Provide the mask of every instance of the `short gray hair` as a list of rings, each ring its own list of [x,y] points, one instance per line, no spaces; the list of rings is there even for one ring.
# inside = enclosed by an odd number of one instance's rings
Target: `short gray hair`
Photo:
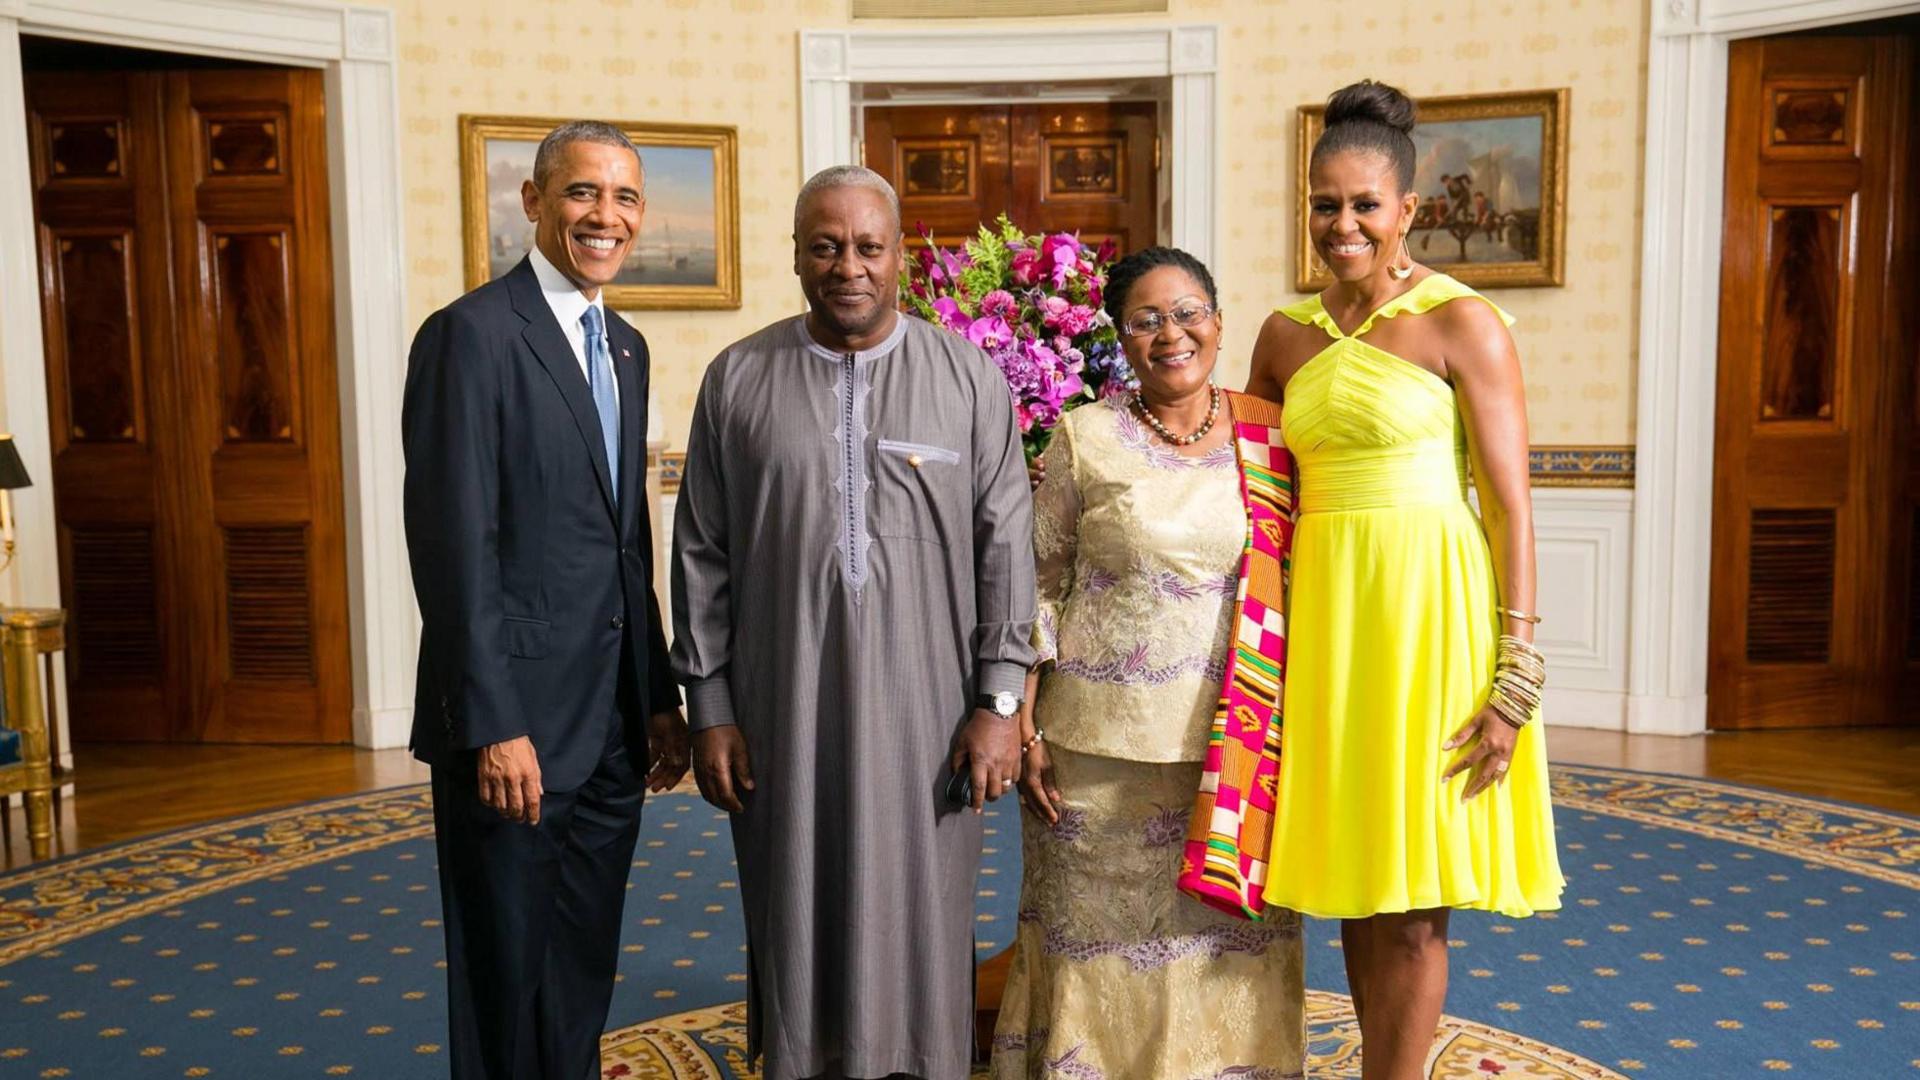
[[[577,120],[564,123],[550,131],[540,142],[535,155],[532,177],[536,189],[544,190],[564,147],[575,142],[590,142],[624,149],[633,154],[640,169],[644,192],[645,166],[638,149],[619,127],[601,121]]]
[[[822,170],[814,175],[804,184],[797,197],[794,210],[794,236],[799,241],[803,225],[802,216],[805,208],[814,196],[828,190],[847,187],[864,188],[878,192],[884,196],[893,220],[896,232],[901,231],[901,210],[899,198],[893,186],[879,173],[860,165],[835,165]]]

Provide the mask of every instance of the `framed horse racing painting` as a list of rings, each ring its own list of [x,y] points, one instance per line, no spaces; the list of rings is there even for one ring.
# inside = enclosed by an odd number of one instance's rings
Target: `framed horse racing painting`
[[[1421,198],[1407,242],[1413,259],[1478,288],[1560,286],[1564,281],[1569,89],[1555,89],[1422,98],[1417,100],[1415,189]],[[1297,231],[1295,289],[1315,293],[1333,282],[1314,255],[1308,228],[1311,150],[1324,127],[1324,105],[1300,106],[1297,116],[1299,216]]]
[[[617,123],[639,151],[643,163],[646,204],[639,233],[617,278],[606,287],[606,303],[620,310],[735,309],[741,307],[736,128],[729,126]],[[533,229],[522,208],[521,185],[531,177],[535,151],[543,136],[563,121],[551,119],[461,115],[460,130],[466,285],[469,290],[508,271],[525,256],[533,242]]]

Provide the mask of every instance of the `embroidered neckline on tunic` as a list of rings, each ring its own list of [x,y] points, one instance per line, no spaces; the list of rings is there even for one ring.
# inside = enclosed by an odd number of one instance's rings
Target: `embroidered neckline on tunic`
[[[1231,441],[1225,443],[1204,455],[1198,456],[1184,455],[1154,439],[1143,424],[1127,409],[1109,405],[1117,424],[1117,438],[1123,447],[1145,455],[1151,467],[1176,471],[1200,468],[1225,468],[1237,465],[1237,457]]]
[[[863,364],[886,356],[897,348],[907,334],[908,316],[898,316],[894,328],[884,340],[869,349],[855,351],[851,354],[857,363]],[[794,324],[799,342],[813,355],[837,363],[843,363],[849,354],[843,351],[836,351],[820,344],[813,339],[807,328],[806,315],[795,317]]]
[[[796,333],[804,348],[814,356],[833,362],[839,369],[834,385],[835,439],[838,446],[838,473],[834,486],[840,500],[840,521],[835,540],[846,582],[858,601],[868,575],[868,556],[873,540],[867,521],[867,496],[872,483],[868,473],[866,445],[870,429],[867,414],[867,399],[871,389],[871,364],[894,351],[907,333],[907,318],[899,317],[892,332],[874,348],[839,354],[814,341],[807,329],[805,315],[794,319]]]

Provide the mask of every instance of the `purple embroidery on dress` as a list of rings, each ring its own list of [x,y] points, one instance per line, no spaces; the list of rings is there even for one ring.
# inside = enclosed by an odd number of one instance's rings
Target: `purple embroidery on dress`
[[[1143,841],[1145,846],[1151,848],[1163,847],[1183,842],[1187,836],[1191,809],[1163,807],[1145,822],[1143,829]]]
[[[1297,921],[1271,925],[1247,923],[1214,925],[1196,934],[1177,935],[1137,942],[1086,941],[1069,937],[1063,927],[1053,926],[1046,930],[1044,948],[1048,955],[1063,956],[1072,961],[1084,963],[1107,956],[1120,956],[1136,972],[1154,970],[1194,956],[1216,959],[1229,952],[1242,952],[1259,955],[1276,942],[1298,938],[1299,932]]]
[[[1118,425],[1119,440],[1123,447],[1143,454],[1152,467],[1177,471],[1197,468],[1223,468],[1237,465],[1238,461],[1233,444],[1229,442],[1198,458],[1183,455],[1153,439],[1144,426],[1125,403],[1116,400],[1110,407],[1115,413]]]
[[[1173,600],[1191,600],[1206,597],[1234,597],[1238,592],[1238,575],[1228,575],[1195,583],[1187,581],[1170,570],[1159,570],[1141,567],[1133,571],[1145,578],[1148,591],[1161,598]]]
[[[1052,838],[1058,842],[1071,843],[1078,841],[1085,834],[1087,825],[1087,811],[1074,808],[1064,808],[1060,810],[1058,819],[1050,828]]]
[[[1053,607],[1043,607],[1038,614],[1037,622],[1038,634],[1037,650],[1039,660],[1050,660],[1057,659],[1059,650],[1059,639],[1056,615]]]
[[[1044,1027],[1027,1032],[1013,1032],[995,1035],[992,1041],[992,1050],[996,1053],[1011,1051],[1023,1051],[1031,1045],[1044,1043],[1050,1032],[1050,1028]]]
[[[1281,1073],[1269,1067],[1249,1065],[1238,1065],[1229,1067],[1206,1078],[1196,1078],[1196,1080],[1301,1080],[1306,1074],[1299,1072]]]
[[[1058,1058],[1045,1061],[1043,1067],[1045,1071],[1043,1075],[1050,1077],[1055,1076],[1066,1077],[1072,1080],[1105,1080],[1105,1074],[1092,1064],[1078,1060],[1085,1043],[1076,1045]]]
[[[1185,657],[1159,667],[1152,667],[1147,664],[1148,645],[1140,644],[1127,656],[1099,662],[1068,658],[1057,662],[1055,671],[1088,681],[1127,686],[1162,686],[1189,675],[1198,674],[1209,680],[1219,681],[1224,678],[1225,659],[1207,655]]]
[[[1119,576],[1111,571],[1100,567],[1088,567],[1082,582],[1082,590],[1089,594],[1098,594],[1117,586],[1120,582]]]

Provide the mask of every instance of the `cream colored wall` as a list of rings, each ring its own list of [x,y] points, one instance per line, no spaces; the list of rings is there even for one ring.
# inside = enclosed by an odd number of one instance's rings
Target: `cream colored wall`
[[[1236,386],[1261,313],[1289,299],[1295,210],[1293,109],[1359,77],[1381,77],[1416,95],[1564,86],[1573,88],[1566,288],[1501,290],[1495,298],[1518,317],[1536,444],[1627,444],[1633,437],[1635,319],[1646,13],[1639,0],[1454,0],[1425,4],[1394,0],[1353,8],[1245,0],[1175,0],[1169,16],[1097,22],[1211,22],[1222,27],[1220,241],[1215,265],[1231,327],[1223,378]],[[679,448],[702,368],[721,346],[799,308],[790,266],[790,201],[799,184],[797,31],[849,24],[845,0],[394,0],[401,46],[400,91],[410,311],[416,322],[463,291],[457,115],[483,113],[729,124],[739,127],[744,307],[733,312],[642,312],[631,316],[651,342],[660,429]],[[955,24],[1058,34],[1064,50],[1076,19]]]

